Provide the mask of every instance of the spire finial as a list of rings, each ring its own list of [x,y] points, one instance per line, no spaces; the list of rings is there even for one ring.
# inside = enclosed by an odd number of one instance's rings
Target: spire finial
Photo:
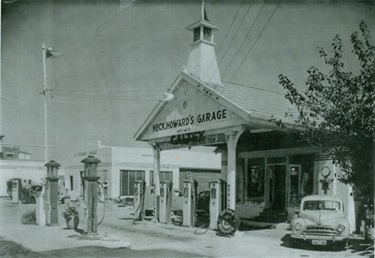
[[[207,14],[205,9],[204,0],[202,0],[201,11],[201,18],[202,20],[209,21],[208,18]]]

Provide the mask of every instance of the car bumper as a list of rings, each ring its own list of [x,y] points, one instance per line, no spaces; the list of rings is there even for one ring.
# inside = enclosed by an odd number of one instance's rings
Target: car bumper
[[[310,235],[306,235],[292,234],[291,237],[295,239],[303,240],[309,242],[310,242],[313,244],[319,245],[321,243],[326,243],[326,244],[330,242],[343,242],[348,240],[350,238],[347,236],[324,236]],[[320,241],[322,242],[319,242]]]

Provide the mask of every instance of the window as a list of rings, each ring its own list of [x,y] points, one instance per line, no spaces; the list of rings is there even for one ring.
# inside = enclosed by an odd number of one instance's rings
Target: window
[[[212,29],[205,27],[203,28],[204,38],[206,41],[211,41]]]
[[[321,210],[336,211],[340,210],[340,203],[336,201],[327,201],[314,200],[310,201],[305,201],[303,206],[303,210]]]
[[[269,164],[285,164],[286,162],[286,156],[282,156],[284,157],[268,157],[267,162]]]
[[[73,191],[73,176],[70,176],[70,190]]]
[[[144,176],[145,172],[144,171],[130,170],[121,170],[120,173],[120,195],[122,196],[126,195],[124,196],[134,195],[134,185],[135,181],[140,180],[144,180]]]
[[[194,37],[193,42],[194,42],[200,39],[200,27],[196,28],[194,30]]]
[[[173,173],[170,171],[161,171],[159,175],[159,179],[161,182],[169,180],[167,181],[170,181],[172,184],[173,182]],[[153,171],[150,171],[150,185],[153,186],[154,184],[154,182]]]
[[[264,192],[265,160],[264,158],[259,158],[255,159],[249,159],[248,161],[247,182],[246,197],[246,201],[249,201],[260,202],[264,201]]]
[[[6,152],[6,157],[9,159],[13,159],[14,157],[14,153],[8,152],[7,154]]]

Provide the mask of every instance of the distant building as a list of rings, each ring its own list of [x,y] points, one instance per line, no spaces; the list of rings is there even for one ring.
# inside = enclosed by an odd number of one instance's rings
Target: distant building
[[[31,160],[31,154],[26,152],[21,151],[18,147],[9,147],[3,146],[2,159],[7,160]]]
[[[24,182],[31,182],[32,185],[41,183],[41,179],[45,177],[45,169],[43,161],[37,161],[31,160],[31,154],[20,150],[18,147],[8,147],[3,145],[2,140],[4,136],[0,135],[0,197],[8,196],[7,189],[7,181],[14,178],[20,178]]]
[[[84,164],[80,162],[89,155],[93,155],[101,161],[98,165],[98,170],[99,182],[103,183],[107,185],[107,198],[129,197],[134,195],[134,182],[137,180],[144,180],[147,186],[153,186],[153,154],[152,149],[142,148],[116,147],[100,147],[97,149],[75,153],[72,159],[72,163],[64,167],[64,180],[66,193],[74,198],[83,194],[82,190],[82,174],[84,170]],[[160,181],[171,181],[173,184],[173,188],[181,189],[183,181],[187,178],[187,171],[191,173],[192,178],[198,182],[198,192],[208,188],[208,180],[219,179],[221,170],[221,155],[213,152],[200,152],[192,150],[180,150],[178,151],[167,151],[162,153],[161,160],[161,166]]]

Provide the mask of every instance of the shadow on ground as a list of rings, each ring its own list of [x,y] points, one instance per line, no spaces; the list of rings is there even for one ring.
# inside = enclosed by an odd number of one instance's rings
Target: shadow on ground
[[[203,257],[196,254],[186,252],[182,252],[164,249],[152,250],[132,250],[128,248],[110,248],[94,246],[80,247],[76,248],[62,249],[43,252],[34,252],[12,241],[9,241],[3,238],[0,238],[0,257],[157,257],[163,258],[166,257]]]
[[[238,229],[240,231],[251,231],[258,230],[273,229],[276,227],[272,225],[271,225],[260,227],[262,226],[255,226],[247,225],[243,223],[241,223]]]
[[[348,246],[347,246],[343,249],[338,248],[334,248],[336,247],[331,245],[325,246],[313,246],[303,242],[304,241],[294,241],[294,239],[289,235],[291,234],[287,234],[281,239],[282,243],[281,246],[288,248],[299,249],[303,250],[324,251],[339,252],[344,251],[348,249],[354,254],[362,255],[368,257],[374,257],[374,254],[373,243],[366,242],[363,240],[351,239],[349,242]]]

